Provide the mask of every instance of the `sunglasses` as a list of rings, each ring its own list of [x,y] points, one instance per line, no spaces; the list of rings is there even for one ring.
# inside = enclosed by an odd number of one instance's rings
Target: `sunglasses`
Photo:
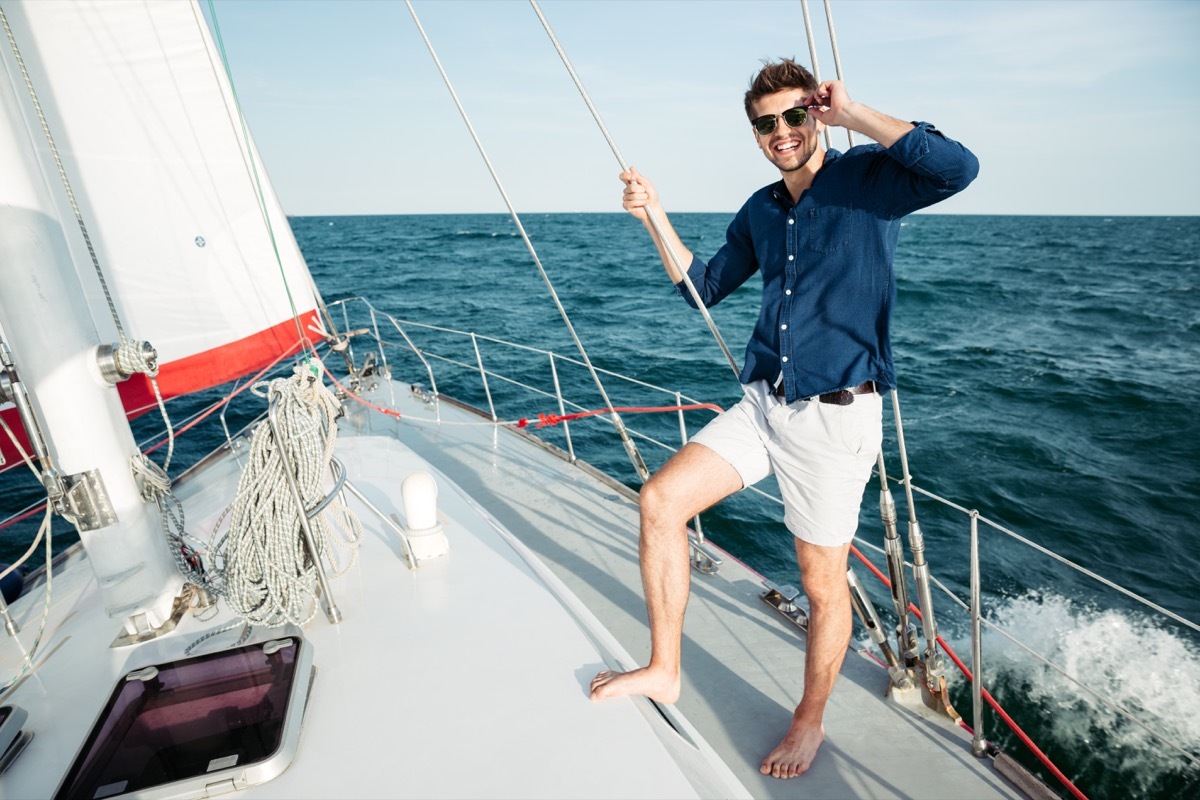
[[[789,109],[777,115],[764,115],[750,121],[759,136],[768,136],[776,130],[778,120],[781,116],[789,127],[794,128],[802,127],[808,118],[807,107],[802,106]]]

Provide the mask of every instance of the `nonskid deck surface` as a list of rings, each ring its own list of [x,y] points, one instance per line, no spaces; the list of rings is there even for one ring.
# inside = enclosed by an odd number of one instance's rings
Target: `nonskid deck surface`
[[[755,797],[854,798],[1024,798],[989,762],[971,755],[969,734],[951,722],[885,700],[888,674],[876,661],[856,652],[848,654],[825,715],[826,740],[812,769],[800,778],[782,781],[759,775],[758,765],[784,734],[803,689],[804,635],[760,601],[761,577],[734,558],[726,558],[717,576],[694,574],[684,633],[682,695],[677,705]],[[399,410],[401,420],[362,410],[353,411],[342,427],[393,433],[459,485],[547,563],[640,664],[648,660],[649,636],[637,557],[637,504],[629,492],[571,464],[520,432],[479,423],[482,417],[446,402],[440,403],[441,424],[433,424],[433,408],[396,383],[379,387],[368,399]]]
[[[778,781],[758,775],[757,765],[783,734],[801,691],[804,637],[759,601],[760,578],[730,557],[717,576],[695,576],[685,634],[681,731],[693,726],[733,772],[728,783],[698,781],[695,749],[664,727],[657,711],[646,700],[587,701],[585,684],[602,666],[646,658],[649,643],[636,554],[637,498],[628,490],[568,462],[527,436],[478,424],[481,417],[442,402],[442,425],[429,424],[431,409],[394,383],[371,398],[397,407],[401,421],[349,404],[337,450],[353,483],[377,506],[404,519],[398,486],[420,457],[463,490],[442,491],[439,507],[451,535],[451,554],[409,571],[398,539],[360,507],[366,531],[357,567],[331,585],[345,619],[332,626],[319,614],[302,632],[315,648],[316,675],[295,761],[281,776],[244,794],[259,797],[359,797],[504,796],[523,786],[523,796],[597,796],[733,796],[737,780],[755,797],[864,798],[1020,798],[989,764],[972,758],[966,733],[942,720],[929,720],[883,701],[888,676],[873,660],[849,654],[826,716],[827,740],[813,769],[801,779]],[[111,688],[132,667],[182,658],[182,648],[233,620],[225,607],[215,619],[186,615],[175,634],[136,648],[110,648],[117,625],[105,617],[87,559],[80,553],[55,574],[54,604],[33,675],[5,699],[29,710],[34,740],[0,784],[2,797],[46,797],[52,793]],[[210,531],[238,485],[239,465],[221,456],[178,486],[192,532]],[[583,636],[543,602],[517,608],[513,580],[533,569],[521,551],[530,548],[588,609],[582,613],[560,595],[561,609],[578,620],[594,614],[607,630]],[[14,605],[25,648],[38,627],[42,606],[37,588]],[[520,542],[515,544],[498,528],[481,538],[456,536],[453,528],[481,509]],[[8,675],[20,661],[15,640],[0,641],[0,665]],[[665,748],[683,759],[678,768],[644,760]],[[199,647],[199,653],[232,645],[237,630]],[[659,733],[646,737],[645,718],[658,724]],[[558,691],[559,701],[544,702],[548,690]]]
[[[707,750],[684,720],[670,724],[647,702],[625,702],[598,709],[587,699],[587,683],[598,668],[629,659],[603,631],[585,631],[569,598],[541,579],[536,559],[439,475],[438,514],[450,541],[451,553],[407,569],[399,537],[353,500],[365,530],[356,566],[330,585],[343,619],[334,626],[320,613],[302,629],[305,645],[313,647],[315,674],[293,763],[280,776],[237,795],[270,798],[592,797],[661,798],[747,796],[726,768],[705,763]],[[15,800],[51,797],[111,690],[132,669],[186,658],[185,649],[210,632],[233,628],[200,644],[195,655],[231,647],[242,629],[223,601],[216,616],[185,614],[176,632],[136,647],[109,647],[120,625],[106,617],[86,555],[79,552],[55,572],[53,607],[34,673],[3,700],[28,710],[32,743],[0,780],[0,798]],[[429,466],[392,437],[347,435],[340,437],[336,453],[354,484],[380,510],[405,522],[399,489],[405,476]],[[193,532],[209,532],[235,493],[241,466],[225,455],[208,463],[177,488]],[[45,584],[13,605],[25,648],[37,630]],[[22,658],[15,640],[0,641],[0,674],[12,674]]]

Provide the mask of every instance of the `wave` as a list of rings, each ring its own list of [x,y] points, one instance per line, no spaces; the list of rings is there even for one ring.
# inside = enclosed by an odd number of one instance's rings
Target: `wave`
[[[1006,708],[1021,707],[1036,719],[1023,724],[1036,741],[1054,743],[1054,749],[1069,752],[1076,774],[1086,784],[1123,785],[1146,797],[1180,797],[1200,779],[1200,687],[1200,644],[1192,635],[1138,611],[1096,607],[1049,591],[1032,591],[1003,601],[989,614],[993,622],[1062,670],[1032,659],[1024,649],[1000,636],[985,641],[985,684]],[[1002,734],[999,739],[1009,752],[1022,748],[1002,740],[1012,738]],[[1191,762],[1175,748],[1191,753]],[[1118,707],[1138,721],[1132,722]]]
[[[452,236],[473,239],[513,238],[519,238],[520,234],[517,232],[485,231],[455,230]]]

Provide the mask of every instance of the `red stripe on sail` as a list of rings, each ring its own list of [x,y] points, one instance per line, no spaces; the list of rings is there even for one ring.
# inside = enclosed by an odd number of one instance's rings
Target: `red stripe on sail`
[[[262,368],[284,353],[300,351],[301,343],[297,338],[296,321],[290,319],[240,340],[161,365],[157,379],[164,400],[209,388],[231,381]],[[128,415],[133,418],[153,408],[156,402],[150,380],[140,373],[121,383],[117,387]],[[300,326],[308,343],[317,343],[324,337],[316,331],[322,330],[314,309],[300,314]]]
[[[29,441],[19,415],[15,407],[9,407],[0,410],[0,415],[20,443],[21,447],[32,456]],[[17,467],[23,463],[19,454],[13,445],[7,433],[0,426],[0,456],[4,462],[0,467],[0,471]]]
[[[161,365],[157,379],[164,400],[220,385],[262,369],[283,355],[298,352],[304,344],[297,338],[296,322],[290,318],[269,328],[242,339]],[[128,417],[133,418],[153,409],[157,405],[149,378],[139,374],[121,383],[117,387]],[[315,344],[324,339],[316,310],[309,310],[299,316],[305,342]],[[0,412],[24,448],[29,453],[28,439],[15,408],[7,408]],[[1,472],[20,463],[20,457],[7,436],[0,429],[0,451],[6,463],[0,467]]]

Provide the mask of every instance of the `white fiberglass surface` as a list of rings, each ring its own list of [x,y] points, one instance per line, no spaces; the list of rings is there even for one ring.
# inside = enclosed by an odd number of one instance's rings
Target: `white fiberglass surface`
[[[586,693],[590,678],[605,665],[598,650],[558,600],[488,522],[438,473],[438,514],[450,542],[450,552],[411,571],[404,566],[397,538],[357,505],[367,531],[358,567],[332,587],[346,620],[334,627],[320,619],[311,625],[318,672],[295,767],[260,790],[263,796],[357,796],[688,797],[697,793],[632,701],[592,705]],[[429,469],[406,448],[387,438],[364,437],[341,440],[338,451],[355,486],[383,511],[406,521],[399,500],[400,481],[419,466]],[[306,765],[329,757],[329,767],[315,775]]]
[[[450,553],[408,569],[397,537],[355,500],[351,504],[363,518],[365,535],[356,568],[330,585],[344,620],[333,626],[320,613],[303,630],[316,671],[294,762],[281,776],[242,793],[253,797],[695,797],[695,747],[675,741],[669,749],[659,736],[677,736],[643,700],[593,704],[587,697],[587,682],[605,663],[602,651],[553,592],[509,545],[504,535],[436,470],[439,516],[450,542]],[[215,617],[186,616],[174,634],[136,648],[109,648],[117,628],[93,603],[95,585],[86,579],[81,594],[61,596],[70,607],[54,613],[48,662],[10,698],[27,709],[37,735],[4,780],[3,797],[51,796],[114,682],[131,664],[177,658],[188,645],[234,621],[224,609]],[[398,487],[406,474],[429,466],[393,439],[344,436],[337,451],[356,487],[384,512],[405,520]],[[224,458],[180,486],[191,530],[206,532],[232,496],[239,471]],[[238,629],[203,642],[197,654],[233,645]],[[22,621],[35,630],[34,612],[19,603]],[[722,795],[745,794],[734,780]],[[60,574],[61,588],[80,584]],[[84,558],[73,569],[91,570]]]

